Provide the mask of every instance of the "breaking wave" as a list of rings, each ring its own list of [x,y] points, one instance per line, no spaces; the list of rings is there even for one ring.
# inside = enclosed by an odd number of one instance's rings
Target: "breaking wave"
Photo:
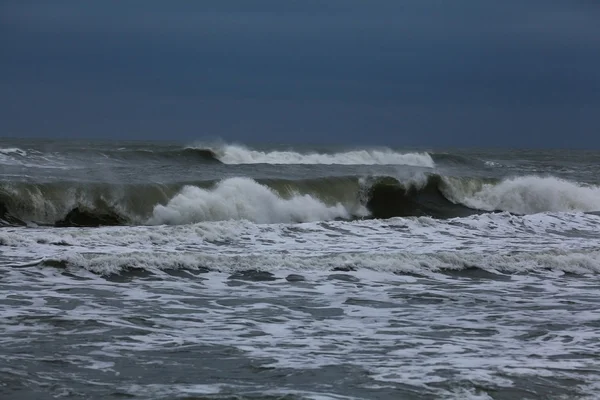
[[[403,165],[432,168],[436,165],[429,153],[399,153],[389,149],[375,150],[357,150],[334,153],[302,153],[294,151],[265,151],[253,150],[240,145],[225,145],[215,149],[200,147],[190,147],[186,149],[200,152],[204,154],[213,154],[217,160],[225,164],[302,164],[377,165]]]
[[[154,208],[152,217],[147,221],[151,224],[173,224],[178,225],[205,221],[238,220],[244,219],[258,223],[279,223],[306,222],[341,218],[348,219],[350,215],[347,209],[340,203],[330,206],[307,194],[302,195],[296,194],[289,198],[283,198],[272,189],[248,178],[232,178],[219,182],[213,189],[204,189],[193,186],[185,186],[181,191],[165,205],[158,205]]]
[[[233,178],[216,181],[194,182],[167,185],[153,184],[134,185],[57,183],[0,183],[0,222],[6,225],[33,224],[63,226],[81,226],[187,224],[205,221],[236,220],[247,220],[259,223],[290,223],[341,219],[409,217],[427,216],[437,218],[463,217],[479,213],[503,211],[518,214],[531,214],[547,212],[600,212],[600,187],[585,185],[553,177],[524,176],[501,180],[444,176],[436,174],[419,174],[408,180],[387,176],[362,177],[354,176],[301,180]]]
[[[57,152],[44,149],[0,148],[0,164],[16,164],[43,167],[80,165],[94,158],[104,161],[110,159],[120,162],[139,161],[151,161],[175,163],[243,165],[254,164],[289,165],[400,165],[424,168],[433,168],[439,165],[466,166],[477,168],[485,167],[484,162],[476,157],[442,152],[438,153],[422,151],[397,151],[387,148],[371,148],[337,151],[320,149],[286,150],[262,150],[234,144],[219,144],[217,145],[201,145],[184,147],[177,145],[149,146],[138,146],[132,145],[116,148],[90,148],[78,146]]]
[[[517,214],[530,214],[542,212],[577,211],[591,212],[600,210],[600,187],[594,186],[586,186],[566,180],[554,177],[523,176],[503,180],[499,182],[489,183],[478,180],[447,180],[452,183],[447,185],[444,191],[445,196],[452,201],[478,210],[491,211],[499,210],[511,212]]]
[[[3,155],[14,155],[22,157],[28,156],[26,151],[19,148],[0,148],[0,154]]]

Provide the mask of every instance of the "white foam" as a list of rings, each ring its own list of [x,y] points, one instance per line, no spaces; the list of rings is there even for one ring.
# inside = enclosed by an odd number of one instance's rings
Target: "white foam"
[[[0,148],[0,164],[7,165],[19,165],[23,164],[23,158],[27,156],[27,152],[21,149],[17,148]]]
[[[15,155],[23,157],[27,156],[27,152],[26,151],[19,148],[0,148],[0,154],[7,155]]]
[[[217,271],[227,272],[253,270],[272,272],[283,270],[292,270],[297,272],[328,271],[347,268],[431,276],[443,271],[460,270],[474,267],[494,273],[518,273],[544,271],[548,270],[578,274],[600,274],[600,251],[577,252],[523,253],[519,254],[490,256],[481,253],[473,254],[458,253],[416,254],[397,252],[384,255],[370,252],[351,254],[334,254],[330,255],[318,254],[312,257],[291,255],[284,253],[271,254],[263,253],[243,255],[239,254],[214,254],[201,254],[192,251],[170,252],[151,251],[137,252],[125,252],[121,249],[121,253],[107,254],[85,253],[80,254],[67,252],[50,257],[49,260],[65,263],[70,268],[82,268],[101,275],[117,274],[129,269],[140,269],[155,273],[161,270],[170,270],[181,269],[196,270],[206,268]]]
[[[9,228],[1,232],[0,241],[5,244],[4,255],[13,259],[24,257],[36,259],[45,258],[63,262],[68,266],[87,269],[102,274],[116,273],[127,267],[151,270],[208,268],[223,271],[255,269],[274,271],[285,269],[300,271],[322,271],[342,267],[401,273],[427,274],[445,270],[461,270],[472,266],[492,272],[514,273],[530,271],[552,271],[585,274],[600,272],[600,235],[597,230],[600,217],[581,213],[534,214],[521,217],[503,213],[482,215],[445,221],[428,218],[397,218],[389,220],[336,221],[295,224],[256,224],[245,220],[213,222],[173,226],[110,227],[93,229],[61,228]]]
[[[577,398],[597,395],[600,361],[597,355],[598,292],[596,277],[566,277],[559,273],[590,263],[582,272],[600,272],[600,216],[577,213],[560,213],[519,216],[502,213],[441,221],[427,218],[258,225],[247,221],[210,222],[179,226],[83,228],[6,228],[0,233],[9,239],[0,256],[44,254],[50,258],[67,261],[67,270],[47,266],[18,268],[0,263],[0,289],[9,294],[0,308],[0,345],[17,349],[0,361],[16,373],[37,361],[64,360],[82,372],[73,376],[69,369],[46,365],[52,373],[35,376],[49,387],[59,378],[89,386],[89,372],[94,372],[97,385],[116,382],[120,391],[143,397],[172,397],[235,394],[253,396],[274,388],[268,379],[229,382],[238,386],[211,384],[199,370],[196,381],[174,382],[175,370],[186,373],[195,357],[232,357],[231,363],[214,363],[219,372],[239,371],[234,356],[256,370],[300,376],[340,376],[331,384],[314,388],[331,393],[295,392],[301,398],[343,399],[345,395],[386,397],[390,393],[417,393],[430,398],[483,400],[498,394],[520,398],[532,387],[545,387],[539,395],[565,392]],[[462,268],[475,265],[483,269],[521,272],[533,269],[535,273],[490,278],[432,273],[437,269]],[[102,273],[117,272],[127,264],[153,271],[154,278],[106,279],[86,272],[93,267]],[[274,281],[246,281],[229,273],[248,268],[272,271]],[[165,273],[158,268],[192,268],[206,265],[216,270],[197,275]],[[50,341],[34,359],[29,356],[30,342]],[[332,266],[357,266],[357,272],[331,272]],[[131,378],[129,364],[134,357],[141,373]],[[168,366],[173,374],[157,380],[155,372]],[[286,282],[289,273],[304,275],[304,282]],[[285,381],[284,390],[303,389],[292,380]],[[351,378],[361,376],[355,387],[348,388],[344,376]],[[187,357],[156,357],[174,350]],[[106,393],[114,393],[114,386],[105,385]],[[395,273],[419,271],[421,276]],[[69,340],[70,335],[79,335],[78,341]],[[119,379],[105,378],[121,372]]]
[[[475,182],[465,183],[446,179],[447,187],[444,191],[449,200],[477,209],[490,211],[499,210],[522,214],[528,214],[546,212],[555,212],[582,211],[587,212],[600,210],[600,187],[594,186],[586,186],[566,180],[554,177],[525,176],[507,179],[497,184],[482,184]]]
[[[485,161],[484,164],[488,167],[501,167],[502,165],[501,163],[493,161]]]
[[[0,164],[18,166],[26,168],[66,169],[73,169],[74,165],[66,165],[59,157],[46,155],[45,157],[43,152],[32,149],[25,150],[15,147],[9,148],[0,148]]]
[[[154,208],[153,215],[149,220],[149,224],[182,224],[206,221],[233,220],[243,219],[259,223],[296,222],[304,222],[322,220],[331,220],[337,218],[348,218],[349,214],[345,207],[339,203],[333,206],[329,206],[309,195],[302,195],[296,194],[289,198],[283,198],[271,189],[248,178],[231,178],[219,182],[214,188],[209,190],[191,186],[186,186],[164,206],[159,204]]]
[[[226,145],[213,150],[217,155],[219,160],[226,164],[329,164],[352,165],[404,165],[433,168],[435,164],[429,153],[399,153],[390,149],[374,150],[357,150],[330,154],[322,153],[300,153],[293,151],[264,151],[252,150],[240,145]]]

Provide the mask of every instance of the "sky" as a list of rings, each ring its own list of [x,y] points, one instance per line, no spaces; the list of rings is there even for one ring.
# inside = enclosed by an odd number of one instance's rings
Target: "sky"
[[[213,138],[246,143],[324,143],[456,147],[475,146],[600,148],[600,0],[501,0],[204,0],[200,1],[124,0],[1,0],[0,5],[0,136],[77,138],[195,140]]]

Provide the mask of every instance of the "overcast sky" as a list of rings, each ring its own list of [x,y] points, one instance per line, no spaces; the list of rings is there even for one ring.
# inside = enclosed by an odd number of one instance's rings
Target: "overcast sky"
[[[600,1],[468,0],[247,0],[157,1],[1,0],[0,9],[0,136],[76,137],[197,140],[206,137],[242,142],[375,144],[417,146],[600,147]]]

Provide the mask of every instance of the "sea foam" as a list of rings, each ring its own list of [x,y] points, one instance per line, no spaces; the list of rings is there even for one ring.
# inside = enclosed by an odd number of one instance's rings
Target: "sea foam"
[[[0,154],[7,155],[15,155],[23,157],[27,156],[27,152],[26,151],[19,148],[0,148]]]
[[[437,220],[425,217],[405,219],[315,222],[300,224],[260,224],[239,220],[168,226],[110,227],[88,230],[76,228],[17,228],[0,232],[0,243],[5,244],[3,256],[12,260],[23,259],[47,260],[49,264],[84,268],[100,274],[116,273],[132,267],[150,270],[206,268],[225,271],[246,270],[278,271],[285,269],[295,271],[325,271],[338,268],[420,274],[477,267],[492,272],[516,273],[552,270],[579,274],[600,273],[600,236],[597,231],[600,216],[581,213],[549,213],[521,216],[504,213],[495,213],[448,220]]]

